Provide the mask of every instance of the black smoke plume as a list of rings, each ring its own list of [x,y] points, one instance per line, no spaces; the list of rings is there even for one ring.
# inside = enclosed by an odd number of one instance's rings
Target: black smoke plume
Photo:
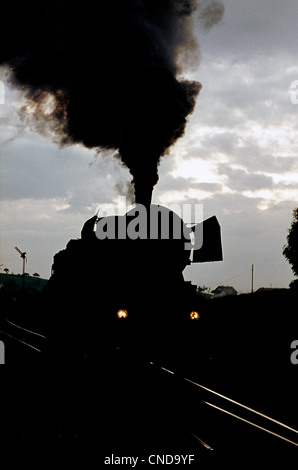
[[[223,13],[222,4],[217,0],[111,0],[101,1],[87,0],[81,1],[61,0],[37,1],[29,0],[25,2],[11,2],[1,7],[2,13],[0,63],[11,67],[14,84],[23,89],[30,104],[23,109],[23,115],[33,118],[37,131],[47,133],[52,132],[61,145],[80,143],[89,148],[106,149],[117,149],[122,161],[129,169],[133,177],[136,195],[140,199],[150,199],[152,190],[158,179],[157,169],[160,158],[184,132],[188,116],[193,110],[201,85],[195,81],[178,80],[183,70],[183,62],[198,56],[198,45],[193,35],[191,15],[197,10],[200,22],[207,28],[219,21]]]

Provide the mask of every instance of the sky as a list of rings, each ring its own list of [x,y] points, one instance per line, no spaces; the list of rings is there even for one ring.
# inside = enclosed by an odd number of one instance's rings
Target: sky
[[[195,110],[189,119],[185,134],[170,150],[170,154],[162,158],[159,169],[159,180],[153,192],[153,203],[169,206],[173,204],[203,204],[203,219],[216,215],[221,227],[224,261],[198,264],[187,267],[184,273],[185,280],[213,289],[220,285],[232,285],[239,292],[249,292],[251,288],[251,266],[254,265],[254,289],[261,287],[287,287],[294,277],[289,264],[281,254],[292,219],[292,211],[298,204],[298,145],[296,137],[298,106],[293,82],[298,79],[298,32],[298,3],[294,0],[264,0],[260,1],[224,0],[225,13],[220,23],[208,31],[202,29],[194,16],[195,28],[201,51],[200,61],[183,73],[185,78],[200,81],[203,85],[197,100]],[[0,75],[0,145],[1,184],[0,195],[1,239],[0,266],[16,273],[22,272],[22,261],[14,246],[27,252],[28,260],[26,270],[29,274],[39,273],[41,277],[49,278],[54,254],[63,249],[71,238],[79,238],[82,225],[100,208],[102,213],[112,213],[120,196],[131,195],[129,171],[109,152],[98,153],[78,145],[62,148],[46,137],[31,130],[26,120],[21,119],[18,112],[23,102],[22,94],[10,84],[8,71],[1,67]],[[78,266],[78,271],[83,271],[85,266]]]

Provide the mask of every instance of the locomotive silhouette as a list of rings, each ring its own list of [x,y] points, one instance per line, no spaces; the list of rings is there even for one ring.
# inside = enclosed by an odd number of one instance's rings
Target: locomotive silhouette
[[[55,255],[52,270],[52,274],[47,287],[48,299],[52,306],[51,311],[49,331],[49,341],[59,355],[81,358],[97,357],[99,350],[123,348],[141,351],[150,351],[167,347],[181,332],[181,328],[196,316],[189,314],[196,310],[198,301],[194,286],[183,280],[183,269],[192,262],[201,262],[222,260],[220,227],[215,216],[198,225],[190,227],[174,212],[164,206],[152,204],[144,206],[137,204],[134,208],[122,216],[99,217],[95,216],[85,222],[81,232],[81,238],[69,241],[65,249]],[[204,234],[202,247],[196,251],[196,232]]]

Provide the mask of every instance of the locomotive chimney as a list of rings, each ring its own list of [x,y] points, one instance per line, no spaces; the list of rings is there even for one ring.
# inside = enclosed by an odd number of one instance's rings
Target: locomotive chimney
[[[146,181],[140,181],[139,184],[135,183],[135,189],[134,193],[135,197],[135,204],[141,204],[145,206],[145,207],[149,207],[151,203],[153,187],[149,184],[146,184]]]

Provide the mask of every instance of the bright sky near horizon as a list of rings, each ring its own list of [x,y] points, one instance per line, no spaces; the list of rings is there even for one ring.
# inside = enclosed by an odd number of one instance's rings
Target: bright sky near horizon
[[[298,204],[298,145],[296,136],[298,113],[298,94],[295,83],[298,78],[298,32],[298,3],[294,0],[250,0],[224,0],[225,12],[222,22],[207,32],[195,27],[202,52],[200,64],[185,77],[200,81],[203,87],[198,97],[195,111],[189,120],[185,135],[175,145],[168,156],[162,158],[159,170],[159,181],[153,193],[153,202],[168,205],[179,203],[203,203],[204,219],[216,214],[221,225],[224,261],[190,266],[185,272],[185,278],[196,284],[214,287],[221,284],[234,286],[238,291],[246,292],[250,290],[252,263],[255,269],[254,287],[286,287],[294,277],[281,252],[292,220],[292,211]],[[28,125],[17,116],[22,100],[22,94],[9,84],[7,72],[2,67],[0,75],[5,90],[0,96],[1,218],[1,244],[0,263],[15,273],[21,272],[22,260],[13,248],[17,246],[28,253],[27,271],[31,274],[37,271],[42,277],[49,278],[54,254],[64,248],[69,239],[79,237],[83,222],[94,214],[98,207],[113,210],[119,194],[125,195],[131,178],[128,172],[111,153],[97,154],[78,145],[62,149],[48,139],[31,131]],[[84,270],[84,266],[78,266],[78,270]]]

